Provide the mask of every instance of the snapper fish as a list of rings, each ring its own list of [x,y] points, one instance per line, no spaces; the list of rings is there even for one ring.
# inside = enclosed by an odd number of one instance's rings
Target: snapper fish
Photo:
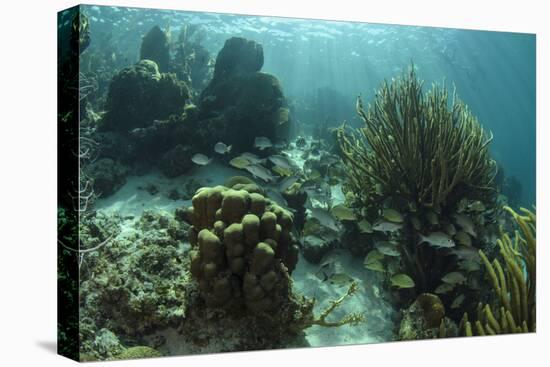
[[[292,167],[291,163],[288,158],[285,157],[281,155],[273,155],[268,158],[274,165],[285,169],[291,171]]]
[[[229,145],[229,146],[222,142],[217,142],[214,147],[214,151],[219,154],[223,155],[231,152],[232,146],[233,145]]]
[[[458,272],[454,271],[456,272],[451,272],[443,276],[441,279],[444,283],[453,284],[453,285],[465,283],[467,279],[462,273]]]
[[[288,207],[288,203],[284,197],[277,191],[272,189],[268,189],[266,190],[267,196],[268,198],[275,202],[280,206],[286,208]]]
[[[474,229],[474,225],[471,219],[465,214],[455,214],[454,218],[456,222],[463,230],[465,232],[476,239],[477,235]]]
[[[343,286],[352,283],[355,279],[351,277],[345,273],[335,273],[328,277],[328,282],[332,285],[339,286]]]
[[[256,155],[252,153],[246,152],[242,153],[239,157],[240,157],[245,159],[252,163],[257,164],[261,163],[263,160]]]
[[[403,221],[403,217],[399,212],[395,210],[390,208],[385,208],[387,209],[384,209],[382,214],[385,220],[395,223],[402,223]]]
[[[279,191],[284,192],[295,183],[298,181],[299,177],[297,176],[291,176],[287,177],[280,182],[278,187]]]
[[[272,147],[273,145],[269,138],[265,137],[256,137],[254,143],[254,147],[259,148],[257,149],[263,150]]]
[[[448,248],[455,247],[455,242],[446,234],[442,232],[433,232],[426,236],[420,234],[420,240],[417,245],[419,245],[425,242],[434,247],[443,248]]]
[[[331,209],[331,212],[333,216],[342,221],[348,220],[348,221],[352,220],[356,220],[356,218],[355,214],[352,209],[342,204],[338,204]]]
[[[400,256],[400,252],[397,248],[397,244],[389,242],[390,241],[381,241],[375,244],[375,246],[379,253],[383,254],[384,255],[392,257],[396,257]]]
[[[387,232],[393,232],[397,231],[401,229],[403,225],[398,223],[395,223],[384,221],[375,224],[372,228],[374,231]]]
[[[391,284],[395,287],[400,289],[413,288],[415,287],[415,283],[413,279],[409,276],[405,274],[399,273],[401,274],[396,274],[391,277],[390,280]]]
[[[232,166],[239,169],[244,169],[249,165],[252,163],[248,160],[242,157],[237,157],[235,158],[234,158],[228,163]]]
[[[209,164],[210,162],[211,164],[212,159],[202,154],[198,153],[191,158],[192,162],[198,165],[204,166]]]
[[[454,300],[451,305],[451,307],[452,309],[459,308],[461,304],[462,304],[465,299],[465,295],[463,294],[459,294]]]
[[[368,220],[364,219],[357,223],[358,228],[361,233],[373,233],[373,229],[371,224]]]
[[[325,227],[335,231],[339,231],[338,225],[337,224],[334,218],[330,212],[324,209],[320,208],[312,208],[311,210],[310,208],[311,216],[314,218],[318,220],[321,225]]]
[[[245,169],[255,177],[259,178],[267,182],[274,181],[276,177],[272,175],[268,169],[260,165],[256,164],[250,164],[243,168]]]

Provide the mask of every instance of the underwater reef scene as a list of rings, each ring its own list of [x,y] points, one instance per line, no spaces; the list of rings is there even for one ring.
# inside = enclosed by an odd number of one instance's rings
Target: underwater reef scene
[[[78,167],[79,178],[61,189],[73,193],[60,196],[58,214],[60,353],[84,361],[110,360],[279,348],[308,347],[530,332],[536,332],[535,85],[535,40],[534,35],[419,27],[83,5],[59,13],[60,44],[69,45],[59,56],[60,98],[70,102],[58,111],[64,165]],[[79,127],[75,134],[67,127],[76,121]],[[68,66],[78,58],[78,69]]]

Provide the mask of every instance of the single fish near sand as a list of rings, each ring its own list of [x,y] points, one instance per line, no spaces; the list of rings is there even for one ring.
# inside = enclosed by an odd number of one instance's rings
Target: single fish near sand
[[[455,242],[446,234],[442,232],[433,232],[426,236],[420,234],[420,241],[417,243],[420,244],[426,242],[431,246],[441,248],[448,248],[455,247]]]
[[[273,146],[272,142],[266,137],[256,137],[254,143],[254,147],[259,148],[257,149],[263,150],[269,148]]]
[[[214,151],[219,154],[223,155],[231,152],[232,146],[233,145],[229,145],[229,146],[222,142],[217,142],[214,147]]]
[[[202,154],[198,153],[191,158],[192,162],[198,165],[204,166],[209,164],[212,160],[212,159]]]
[[[353,282],[354,280],[353,278],[348,275],[344,273],[335,273],[328,277],[328,282],[333,285],[339,286],[343,286]]]

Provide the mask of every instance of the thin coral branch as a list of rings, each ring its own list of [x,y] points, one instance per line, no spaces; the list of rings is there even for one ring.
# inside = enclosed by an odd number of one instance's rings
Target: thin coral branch
[[[321,326],[326,327],[337,327],[348,324],[351,325],[356,325],[362,322],[366,322],[364,315],[357,313],[353,313],[345,315],[341,320],[333,322],[326,321],[326,319],[336,308],[342,304],[345,299],[353,295],[357,290],[357,282],[354,281],[350,286],[347,292],[342,296],[336,300],[331,300],[329,305],[319,316],[319,317],[312,320],[312,324]]]

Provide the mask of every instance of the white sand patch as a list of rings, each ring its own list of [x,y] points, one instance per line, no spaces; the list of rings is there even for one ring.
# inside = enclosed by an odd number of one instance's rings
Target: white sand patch
[[[393,340],[393,330],[395,326],[392,321],[396,317],[396,312],[384,298],[384,293],[379,275],[365,269],[362,264],[362,259],[353,258],[348,251],[339,250],[337,259],[350,277],[358,281],[359,289],[353,296],[349,297],[328,317],[328,321],[336,321],[340,319],[346,314],[361,312],[366,318],[366,322],[355,326],[348,325],[332,328],[314,326],[306,330],[306,337],[311,346],[330,346],[350,344],[376,343]],[[301,255],[298,264],[292,275],[294,282],[294,290],[308,297],[314,297],[318,300],[314,310],[316,316],[328,306],[330,301],[340,298],[347,290],[349,286],[340,286],[332,285],[328,281],[324,282],[315,275],[320,266],[308,263]]]
[[[191,193],[187,200],[174,200],[167,197],[170,191],[176,189],[181,193],[185,192],[185,186],[191,179],[199,182],[201,186],[210,186],[221,185],[229,178],[236,175],[244,175],[249,176],[245,172],[228,167],[219,163],[214,162],[206,166],[198,166],[194,168],[186,174],[175,178],[167,178],[159,172],[152,172],[142,176],[129,176],[124,186],[111,196],[98,199],[95,205],[98,211],[102,211],[108,214],[118,213],[122,216],[140,216],[145,209],[173,212],[176,208],[190,205]],[[156,186],[158,192],[152,195],[144,188],[150,185]]]

